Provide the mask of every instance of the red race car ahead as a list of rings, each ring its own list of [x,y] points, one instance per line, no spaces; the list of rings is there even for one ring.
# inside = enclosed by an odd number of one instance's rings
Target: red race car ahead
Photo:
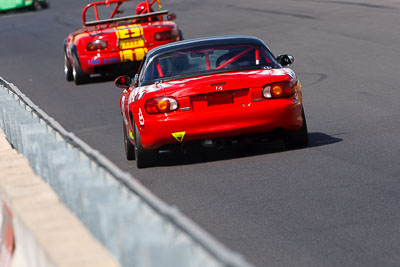
[[[69,34],[64,43],[65,57],[65,74],[68,81],[75,81],[76,85],[88,82],[91,74],[101,74],[124,70],[136,69],[146,53],[150,50],[160,45],[180,40],[182,39],[182,35],[175,22],[171,21],[177,18],[175,14],[168,15],[168,10],[162,10],[160,0],[156,0],[141,2],[129,0],[107,0],[88,4],[82,11],[83,28]]]
[[[161,46],[152,50],[146,55],[139,72],[135,77],[133,84],[129,76],[118,77],[115,81],[117,86],[124,89],[119,103],[123,120],[124,135],[126,156],[129,161],[136,158],[137,168],[143,168],[153,164],[158,151],[172,148],[173,146],[183,147],[194,142],[207,146],[213,146],[220,140],[238,141],[242,137],[282,137],[288,149],[308,145],[308,134],[305,115],[303,110],[301,86],[294,72],[287,66],[294,62],[292,55],[282,55],[275,58],[265,43],[257,38],[249,36],[220,36],[183,41]]]

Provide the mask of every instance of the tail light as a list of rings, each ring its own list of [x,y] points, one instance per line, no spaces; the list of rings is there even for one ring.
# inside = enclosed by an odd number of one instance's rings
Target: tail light
[[[160,41],[169,40],[173,39],[174,37],[172,30],[167,30],[159,32],[158,32],[153,35],[153,36],[156,41]]]
[[[292,96],[294,93],[294,84],[290,82],[275,82],[277,83],[273,83],[265,85],[262,90],[262,95],[263,97],[268,99],[275,98],[283,98]]]
[[[96,41],[89,42],[87,45],[87,50],[90,51],[99,50],[104,49],[108,47],[108,42],[103,40],[94,40]]]
[[[153,98],[146,101],[145,105],[145,109],[147,113],[152,114],[165,113],[174,111],[178,109],[178,103],[176,99],[169,97],[156,97],[158,98]]]

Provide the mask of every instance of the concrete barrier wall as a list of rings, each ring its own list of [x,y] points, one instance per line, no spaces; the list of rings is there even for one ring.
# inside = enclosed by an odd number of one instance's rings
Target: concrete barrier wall
[[[116,258],[122,266],[169,266],[176,267],[207,266],[253,266],[240,255],[228,249],[174,208],[158,199],[129,174],[123,172],[99,153],[88,146],[78,138],[64,129],[23,95],[14,85],[0,79],[0,126],[4,131],[10,143],[28,159],[35,173],[42,178],[55,190],[62,200],[86,226],[92,233]]]
[[[120,266],[114,258],[90,233],[83,225],[65,206],[51,187],[33,173],[28,161],[9,144],[2,130],[0,130],[0,201],[2,208],[0,224],[1,233],[0,240],[0,267],[45,267],[56,266],[115,267]]]

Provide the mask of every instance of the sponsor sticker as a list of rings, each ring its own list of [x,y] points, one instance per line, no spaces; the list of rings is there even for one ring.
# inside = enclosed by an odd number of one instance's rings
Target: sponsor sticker
[[[143,126],[145,122],[142,112],[140,107],[139,110],[138,114],[139,118],[139,123],[142,127]]]
[[[184,131],[182,132],[178,132],[172,133],[172,136],[179,142],[183,142],[184,137],[186,132]]]

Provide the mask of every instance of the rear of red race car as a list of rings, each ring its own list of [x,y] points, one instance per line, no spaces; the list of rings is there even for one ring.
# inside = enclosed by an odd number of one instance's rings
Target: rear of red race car
[[[135,159],[139,168],[147,166],[152,163],[157,152],[176,146],[185,146],[192,143],[201,143],[205,146],[210,146],[219,141],[236,141],[244,137],[248,138],[257,136],[262,139],[283,138],[288,148],[307,146],[308,134],[302,99],[302,88],[293,70],[286,67],[295,61],[292,55],[282,55],[275,58],[264,43],[258,38],[247,36],[216,36],[185,41],[161,46],[149,52],[146,56],[139,72],[132,85],[129,76],[122,76],[116,79],[116,86],[124,89],[120,101],[120,107],[124,123],[125,148],[127,159]]]
[[[71,81],[74,80],[78,84],[87,82],[91,74],[99,74],[130,70],[131,73],[135,71],[146,53],[157,46],[180,40],[183,37],[175,22],[171,21],[176,17],[174,14],[166,16],[169,11],[152,11],[148,13],[121,17],[115,17],[119,12],[120,7],[123,3],[131,1],[123,0],[108,0],[110,1],[97,2],[87,5],[82,13],[84,28],[70,34],[65,41],[65,72],[67,80]],[[98,6],[109,5],[113,3],[115,4],[109,19],[100,19],[97,13]],[[86,21],[86,15],[87,11],[93,9],[95,12],[95,20],[91,21]],[[154,1],[149,3],[147,0],[143,4],[151,6]]]
[[[290,131],[299,131],[303,124],[301,86],[299,82],[293,80],[283,70],[266,70],[262,71],[252,71],[224,74],[208,77],[199,77],[190,81],[191,79],[163,83],[162,93],[146,93],[144,97],[139,120],[139,112],[134,120],[140,123],[139,128],[141,139],[141,145],[148,150],[153,150],[169,144],[185,143],[198,140],[207,140],[211,143],[214,139],[234,137],[256,133],[269,133],[275,130]],[[171,112],[165,112],[164,106]],[[283,93],[275,93],[280,89]],[[183,88],[179,84],[185,84]],[[155,90],[149,87],[149,91]]]

